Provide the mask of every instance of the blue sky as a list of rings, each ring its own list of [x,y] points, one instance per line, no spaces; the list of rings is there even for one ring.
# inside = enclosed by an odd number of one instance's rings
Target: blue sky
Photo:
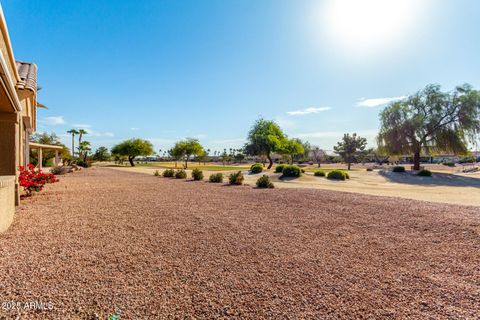
[[[413,93],[430,83],[440,83],[446,91],[464,82],[480,87],[480,42],[478,17],[480,2],[473,0],[342,0],[320,1],[282,0],[126,1],[40,1],[2,1],[16,59],[36,62],[39,68],[39,101],[48,106],[48,110],[38,109],[38,131],[56,132],[69,147],[69,140],[65,131],[73,127],[85,127],[90,133],[86,138],[96,147],[103,145],[109,147],[125,138],[138,137],[152,140],[157,150],[169,148],[177,139],[196,136],[207,147],[213,150],[241,146],[252,123],[259,117],[276,120],[289,136],[303,138],[330,151],[344,132],[356,132],[372,141],[378,129],[378,113],[387,101]]]

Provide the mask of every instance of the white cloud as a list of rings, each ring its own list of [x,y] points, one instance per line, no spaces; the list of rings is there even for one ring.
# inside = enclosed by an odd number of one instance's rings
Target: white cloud
[[[132,131],[136,131],[140,129],[136,127],[135,127],[131,127],[130,130]]]
[[[57,125],[61,125],[65,124],[65,121],[63,116],[53,116],[49,117],[46,117],[39,119],[39,123],[43,124],[44,125],[54,126]]]
[[[309,108],[304,109],[300,110],[292,111],[287,112],[287,114],[292,116],[299,115],[305,115],[307,114],[318,113],[329,110],[332,108],[330,107],[322,107],[314,108],[316,107],[311,107]]]
[[[378,98],[368,99],[362,98],[357,101],[356,106],[359,107],[363,107],[368,108],[380,106],[385,105],[392,102],[404,99],[407,97],[405,96],[397,96],[399,97],[394,97]]]

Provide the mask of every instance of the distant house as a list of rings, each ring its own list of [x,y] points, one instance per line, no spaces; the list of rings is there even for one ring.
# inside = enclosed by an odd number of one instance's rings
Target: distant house
[[[37,100],[37,66],[32,63],[15,60],[3,11],[0,4],[0,232],[6,230],[13,219],[15,205],[19,203],[18,168],[22,165],[26,165],[29,161],[29,135],[36,130]],[[46,148],[51,146],[43,146]]]

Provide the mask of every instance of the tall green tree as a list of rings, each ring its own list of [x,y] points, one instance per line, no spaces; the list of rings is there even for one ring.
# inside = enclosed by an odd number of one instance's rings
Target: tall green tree
[[[111,150],[113,155],[123,156],[127,156],[131,166],[135,166],[133,160],[138,156],[148,156],[154,154],[153,145],[149,141],[141,139],[134,138],[126,140],[114,146]]]
[[[334,150],[342,159],[347,165],[349,171],[351,168],[351,163],[357,162],[357,157],[361,155],[364,150],[365,150],[367,143],[366,139],[357,135],[356,133],[351,134],[345,133],[341,141],[337,143],[337,146],[334,146]]]
[[[391,154],[413,154],[414,170],[420,170],[420,153],[441,152],[451,152],[457,154],[465,154],[468,150],[468,140],[474,140],[480,131],[480,91],[473,89],[469,84],[456,87],[452,92],[442,92],[440,85],[428,85],[422,90],[402,101],[395,102],[386,107],[380,114],[381,127],[377,140],[379,147]]]
[[[175,161],[175,168],[177,168],[177,163],[184,155],[184,151],[183,147],[179,144],[177,142],[174,147],[169,150],[168,151],[169,156]]]
[[[283,141],[278,149],[278,153],[289,157],[290,163],[293,164],[295,156],[300,155],[304,153],[304,147],[301,141],[298,139],[292,138],[294,139],[284,139],[284,141]]]
[[[285,139],[285,135],[282,131],[278,124],[273,121],[267,120],[260,118],[254,124],[248,133],[247,142],[245,149],[246,153],[253,156],[264,156],[269,160],[268,170],[273,166],[273,161],[270,154],[279,150]]]
[[[175,145],[173,149],[182,154],[185,158],[185,168],[189,167],[188,166],[188,160],[189,160],[191,156],[199,156],[203,154],[204,153],[204,149],[200,143],[198,139],[191,138],[187,138],[187,139],[180,141],[178,141]]]
[[[102,146],[98,148],[97,148],[92,157],[93,160],[98,161],[107,161],[109,160],[111,155],[110,154],[109,150],[106,147]]]
[[[71,150],[72,154],[72,158],[73,158],[75,157],[75,153],[74,142],[75,135],[79,134],[79,131],[75,129],[71,128],[73,129],[68,130],[67,133],[71,134],[72,138],[72,146]]]

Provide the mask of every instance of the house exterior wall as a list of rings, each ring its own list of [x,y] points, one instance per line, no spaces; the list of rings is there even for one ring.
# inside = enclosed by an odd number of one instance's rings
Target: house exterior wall
[[[14,113],[0,113],[0,176],[9,175],[15,176],[17,170],[18,158],[20,154],[19,149],[19,130],[18,115]]]
[[[13,220],[15,209],[15,201],[13,196],[11,195],[15,193],[15,176],[0,176],[0,232],[6,231],[12,222]]]
[[[17,160],[17,166],[26,166],[29,162],[29,152],[28,139],[29,135],[35,131],[36,127],[36,93],[29,90],[17,90],[18,95],[22,109],[19,113],[19,133],[18,137],[19,153]]]
[[[19,85],[21,78],[17,69],[17,64],[14,57],[5,20],[3,15],[3,11],[0,4],[0,232],[6,230],[12,221],[15,207],[19,202],[18,167],[28,163],[28,137],[36,128],[36,88],[31,86],[27,89],[25,85]],[[36,77],[36,66],[34,66],[35,74]]]

